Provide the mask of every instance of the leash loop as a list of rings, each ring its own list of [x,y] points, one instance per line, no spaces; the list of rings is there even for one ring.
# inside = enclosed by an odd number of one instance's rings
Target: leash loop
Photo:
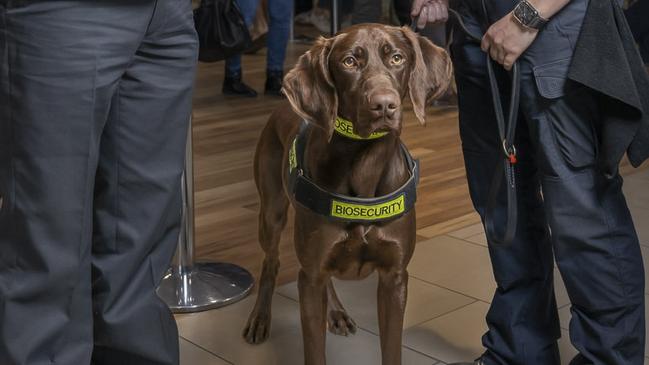
[[[485,229],[488,240],[495,245],[509,246],[514,240],[517,228],[518,212],[516,174],[515,166],[518,162],[517,150],[514,143],[520,103],[520,69],[518,61],[514,63],[510,73],[511,81],[510,102],[507,116],[506,118],[492,58],[486,53],[486,63],[496,121],[499,135],[504,153],[504,158],[497,164],[492,181],[487,199],[487,205],[484,213]],[[503,176],[506,180],[506,194],[507,198],[506,223],[503,235],[498,237],[495,221],[496,210],[503,183]],[[449,21],[452,15],[457,25],[472,42],[480,44],[483,37],[471,32],[466,26],[460,14],[453,9],[449,9]],[[486,21],[488,17],[485,0],[482,0],[482,10]],[[415,18],[413,24],[417,23]]]

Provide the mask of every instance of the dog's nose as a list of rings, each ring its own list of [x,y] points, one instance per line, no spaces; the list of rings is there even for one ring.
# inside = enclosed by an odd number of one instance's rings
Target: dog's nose
[[[378,91],[372,94],[370,98],[370,110],[372,114],[376,117],[383,117],[392,118],[400,105],[400,100],[398,96],[394,92],[387,90],[383,91]]]

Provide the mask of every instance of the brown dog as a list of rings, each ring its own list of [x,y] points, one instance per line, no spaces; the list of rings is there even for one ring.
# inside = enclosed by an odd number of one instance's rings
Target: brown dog
[[[452,66],[445,51],[405,28],[366,24],[350,28],[332,38],[320,38],[284,78],[284,91],[291,104],[274,112],[262,133],[255,156],[255,177],[261,201],[259,220],[259,240],[265,254],[257,301],[243,334],[248,343],[262,343],[269,335],[272,299],[278,267],[278,243],[287,218],[288,205],[292,202],[296,212],[294,241],[301,268],[298,282],[306,365],[324,365],[326,328],[336,334],[346,335],[356,331],[355,325],[336,296],[330,277],[353,280],[365,278],[375,270],[379,272],[378,309],[383,365],[400,365],[403,316],[406,302],[408,274],[406,269],[414,249],[416,235],[414,208],[396,219],[380,222],[354,223],[337,221],[316,213],[295,202],[288,186],[289,154],[303,119],[318,127],[310,129],[304,143],[304,166],[314,182],[332,192],[354,197],[369,198],[388,194],[400,188],[411,176],[399,139],[402,126],[402,100],[409,95],[417,118],[424,125],[426,103],[446,91],[451,80]],[[378,133],[387,134],[380,139],[354,140],[333,132],[337,116],[353,122],[353,132],[363,138]]]

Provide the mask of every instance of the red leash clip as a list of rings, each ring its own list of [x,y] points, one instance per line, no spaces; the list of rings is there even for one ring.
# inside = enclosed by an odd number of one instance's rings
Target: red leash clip
[[[510,153],[509,156],[509,162],[512,164],[516,164],[517,162],[517,158],[515,154],[514,153]]]

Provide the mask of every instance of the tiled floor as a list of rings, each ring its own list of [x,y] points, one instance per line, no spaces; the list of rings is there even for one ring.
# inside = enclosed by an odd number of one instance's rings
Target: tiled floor
[[[471,360],[482,352],[480,339],[486,327],[484,320],[495,287],[484,234],[480,226],[472,226],[419,242],[410,267],[409,297],[404,326],[403,365],[428,365]],[[262,345],[252,346],[245,343],[240,334],[254,301],[253,296],[230,307],[194,314],[177,316],[181,338],[182,365],[297,365],[303,363],[302,345],[296,284],[292,283],[278,288],[273,305],[273,324],[270,341]],[[350,314],[356,321],[360,328],[357,334],[347,338],[327,335],[327,351],[328,365],[380,365],[380,355],[376,309],[376,276],[360,282],[335,282],[338,293]],[[643,256],[649,259],[649,170],[626,177],[625,189],[643,247]],[[569,302],[561,280],[557,279],[556,295],[560,310],[562,337],[560,344],[562,363],[566,364],[576,352],[570,343],[567,329],[570,316]]]

